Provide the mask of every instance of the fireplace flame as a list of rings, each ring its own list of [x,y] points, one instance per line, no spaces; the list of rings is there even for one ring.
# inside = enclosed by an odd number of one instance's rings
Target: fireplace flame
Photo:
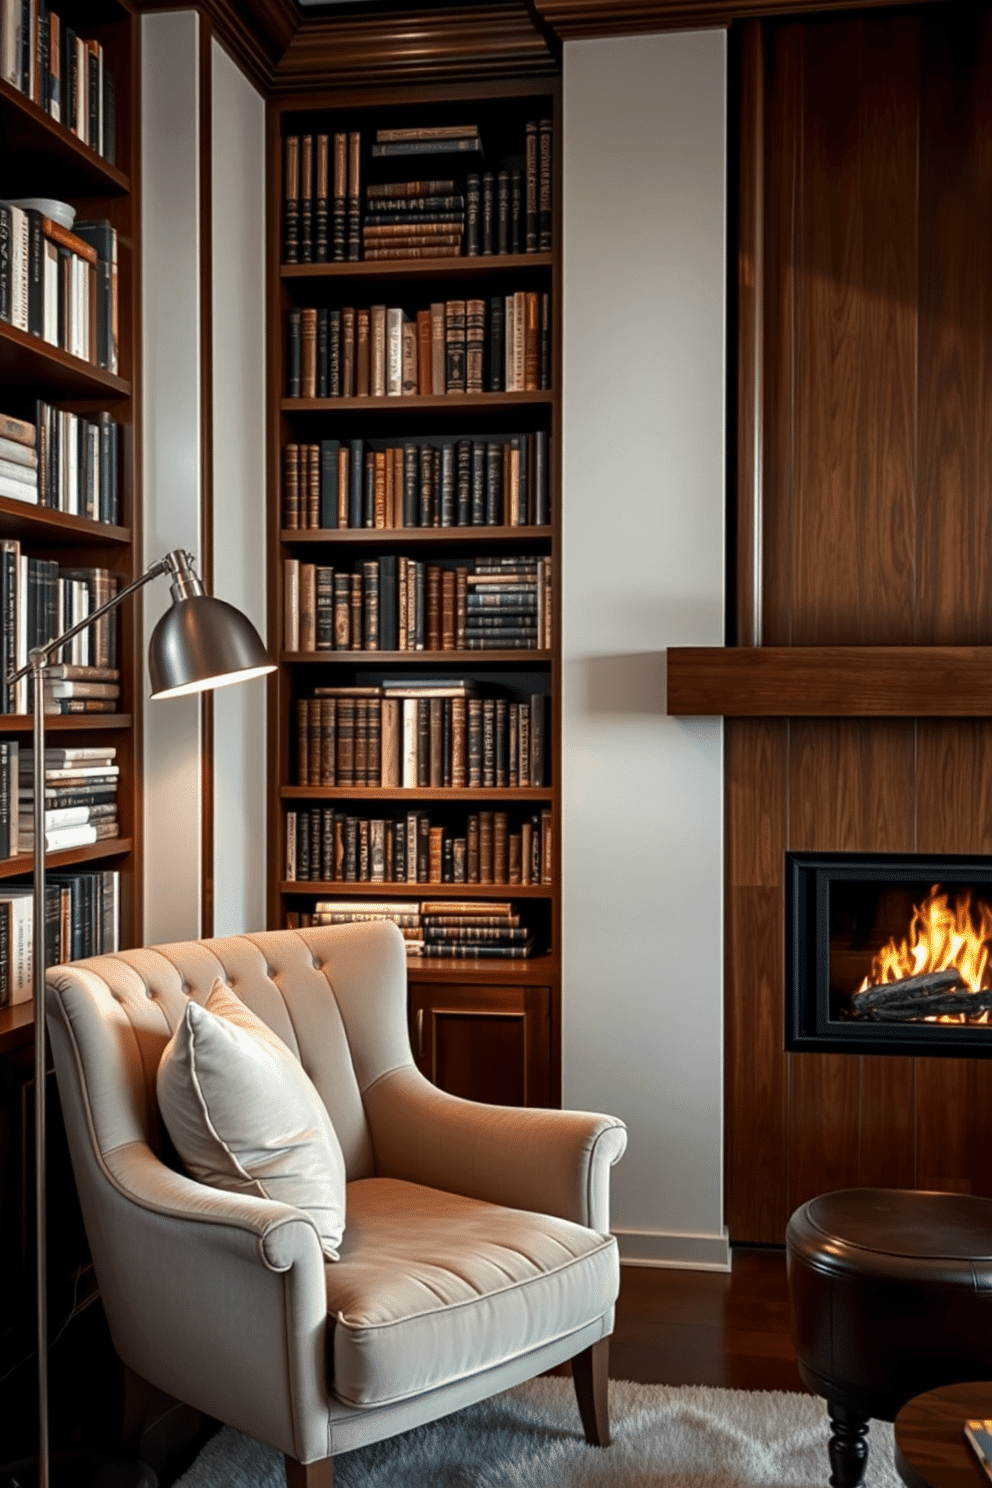
[[[871,976],[865,978],[859,991],[929,972],[955,969],[973,993],[992,986],[989,963],[992,946],[992,908],[978,900],[973,909],[970,890],[958,897],[951,907],[948,894],[936,884],[921,905],[915,906],[908,938],[897,944],[892,938],[873,959]],[[942,1016],[940,1022],[964,1022],[965,1014]],[[970,1022],[988,1023],[990,1014],[984,1012]]]

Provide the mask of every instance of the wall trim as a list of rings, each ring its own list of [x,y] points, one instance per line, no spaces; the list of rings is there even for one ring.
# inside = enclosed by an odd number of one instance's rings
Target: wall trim
[[[625,1230],[612,1231],[618,1242],[621,1265],[674,1269],[686,1269],[731,1272],[731,1257],[729,1231],[725,1225],[719,1234]]]

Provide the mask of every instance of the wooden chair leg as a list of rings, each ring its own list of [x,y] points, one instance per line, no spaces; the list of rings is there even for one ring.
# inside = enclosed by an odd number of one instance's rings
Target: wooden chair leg
[[[608,1393],[608,1367],[609,1337],[604,1337],[570,1360],[578,1405],[586,1439],[589,1444],[605,1447],[610,1444]]]
[[[333,1488],[334,1466],[334,1459],[330,1457],[306,1464],[302,1464],[287,1454],[284,1454],[287,1488]]]
[[[858,1488],[864,1478],[869,1451],[866,1439],[869,1425],[868,1418],[847,1408],[828,1401],[828,1415],[833,1429],[827,1446],[832,1470],[830,1480],[831,1488]]]
[[[127,1457],[136,1457],[140,1455],[141,1440],[147,1424],[153,1396],[153,1385],[128,1367],[124,1365],[124,1406],[121,1436],[121,1450]]]

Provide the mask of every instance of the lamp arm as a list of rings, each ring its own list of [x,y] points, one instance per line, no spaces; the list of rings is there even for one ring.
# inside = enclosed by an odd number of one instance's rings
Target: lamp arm
[[[8,687],[30,674],[38,662],[44,669],[52,654],[68,641],[84,631],[98,619],[115,609],[129,597],[161,574],[176,572],[170,562],[174,555],[170,553],[167,557],[157,561],[136,580],[74,625],[55,638],[31,649],[28,663],[6,677],[6,683]]]

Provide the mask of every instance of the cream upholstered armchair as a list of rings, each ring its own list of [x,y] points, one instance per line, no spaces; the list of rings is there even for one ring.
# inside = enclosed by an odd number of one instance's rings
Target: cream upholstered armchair
[[[372,924],[248,935],[146,948],[56,968],[49,973],[48,1017],[61,1097],[85,1223],[113,1340],[134,1384],[143,1380],[283,1451],[290,1488],[328,1488],[334,1456],[449,1413],[570,1359],[586,1440],[607,1444],[606,1357],[619,1281],[617,1247],[608,1230],[609,1170],[627,1143],[623,1123],[602,1115],[477,1105],[440,1092],[420,1075],[412,1060],[406,1021],[406,958],[402,938],[392,925]],[[328,1111],[343,1153],[347,1179],[344,1232],[338,1261],[326,1261],[316,1227],[302,1210],[274,1200],[205,1186],[180,1171],[159,1114],[155,1082],[161,1055],[191,1000],[204,1004],[219,979],[285,1042],[307,1072]]]

